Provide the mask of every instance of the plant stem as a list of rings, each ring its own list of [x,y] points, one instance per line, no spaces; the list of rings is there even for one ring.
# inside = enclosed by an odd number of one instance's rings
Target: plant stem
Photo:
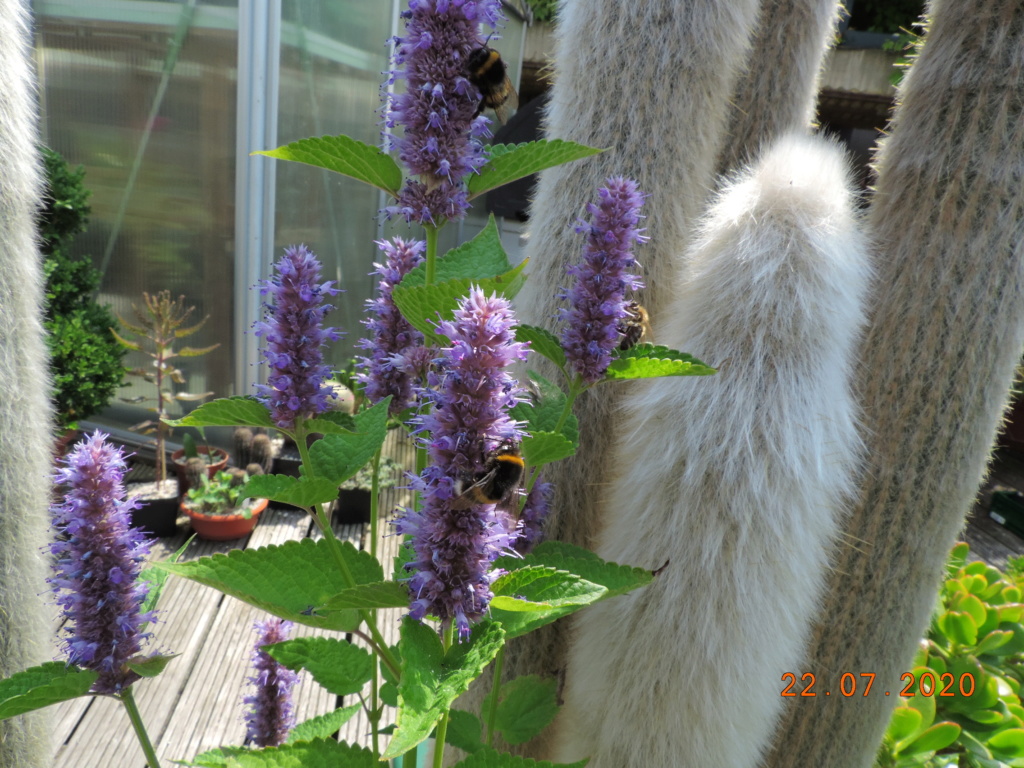
[[[124,705],[147,761],[148,768],[160,768],[160,764],[143,722],[133,694],[133,690],[131,686],[124,689],[116,696]]]
[[[382,446],[376,452],[373,458],[372,481],[370,504],[370,553],[376,560],[377,556],[379,503],[379,471],[382,452]],[[370,717],[372,746],[374,755],[379,755],[379,665],[375,662],[373,666],[370,695],[371,705]],[[375,625],[378,615],[377,610],[375,609],[370,612]]]
[[[494,661],[494,672],[487,717],[486,722],[486,744],[488,747],[492,746],[494,735],[497,715],[498,703],[503,667],[505,651],[505,645],[499,649]]]
[[[439,228],[437,226],[424,224],[426,235],[425,278],[425,284],[430,285],[434,283],[436,278],[436,266]]]
[[[444,713],[436,728],[434,752],[433,768],[442,768],[446,736],[450,713],[450,707],[445,709]],[[453,621],[449,621],[442,629],[441,637],[444,651],[446,655],[453,643],[455,626]]]

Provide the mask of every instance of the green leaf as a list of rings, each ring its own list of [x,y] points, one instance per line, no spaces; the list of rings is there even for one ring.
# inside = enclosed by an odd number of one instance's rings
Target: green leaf
[[[947,611],[939,617],[939,623],[944,633],[952,640],[960,645],[973,646],[977,641],[977,627],[969,614],[965,612],[953,611]]]
[[[525,324],[520,324],[515,330],[516,340],[520,342],[529,343],[531,351],[541,355],[553,362],[558,367],[564,369],[566,362],[565,353],[557,336],[544,328]]]
[[[227,765],[229,757],[249,751],[245,748],[241,747],[221,746],[202,753],[194,758],[192,762],[180,761],[174,761],[177,765],[194,766],[197,768],[222,768]]]
[[[388,408],[391,400],[390,395],[370,408],[361,412],[354,417],[356,433],[328,434],[310,447],[310,472],[314,477],[328,480],[336,486],[357,473],[374,455],[383,443],[387,435]]]
[[[409,575],[404,567],[405,563],[414,562],[417,558],[412,542],[411,536],[406,535],[393,560],[393,569],[392,580],[397,581]]]
[[[489,279],[506,273],[512,268],[501,242],[494,215],[491,214],[484,229],[473,238],[448,252],[436,260],[434,282],[441,283],[453,280],[466,280],[477,281]],[[426,285],[426,264],[422,263],[403,277],[400,286],[406,288]]]
[[[527,675],[515,679],[505,684],[501,688],[497,713],[496,727],[509,744],[518,744],[523,743],[539,735],[553,720],[557,714],[559,707],[557,700],[557,681],[552,678],[542,678],[536,675]]]
[[[445,738],[445,742],[468,753],[472,753],[483,748],[482,733],[482,724],[477,716],[469,712],[452,708],[450,712],[449,720]]]
[[[139,575],[139,579],[148,584],[148,590],[145,598],[140,607],[140,613],[147,613],[156,609],[160,596],[170,574],[165,571],[151,567],[146,567]],[[189,545],[194,536],[188,538],[176,552],[171,555],[167,562],[177,562]],[[145,622],[139,627],[142,632],[149,622]]]
[[[489,747],[485,747],[458,763],[454,768],[585,768],[590,758],[571,764],[553,763],[545,761],[538,761],[506,753],[501,753]]]
[[[933,753],[950,745],[957,740],[962,728],[953,722],[943,722],[932,726],[924,731],[900,752],[900,756],[911,756],[926,753]]]
[[[406,617],[401,626],[402,675],[399,684],[399,705],[395,733],[381,759],[390,759],[406,752],[427,738],[444,713],[455,699],[467,690],[470,684],[493,659],[504,643],[505,633],[497,623],[486,619],[475,625],[467,642],[455,642],[445,654],[439,637],[431,628]]]
[[[326,503],[338,498],[338,484],[322,477],[295,477],[287,475],[252,475],[240,491],[241,496],[247,498],[264,498],[308,509],[319,503]]]
[[[289,744],[298,742],[311,741],[315,739],[326,739],[339,730],[341,726],[353,717],[360,710],[361,705],[357,703],[307,720],[296,725],[288,735],[285,743]]]
[[[904,706],[899,706],[893,712],[888,728],[888,734],[895,742],[895,747],[897,751],[914,740],[919,732],[922,722],[922,716],[920,712],[912,708]]]
[[[393,159],[376,147],[343,135],[305,138],[268,151],[258,151],[251,153],[280,159],[298,162],[326,169],[364,182],[396,197],[402,184],[402,172]]]
[[[329,691],[339,696],[358,693],[373,675],[374,661],[370,653],[344,640],[325,637],[304,637],[262,647],[266,652],[280,663],[294,671],[302,669],[308,670],[316,682]]]
[[[340,593],[330,598],[322,608],[323,614],[339,610],[360,609],[397,608],[407,608],[409,604],[409,591],[404,584],[393,581],[382,581],[377,583],[362,585],[344,590]]]
[[[392,296],[396,304],[409,323],[424,334],[428,344],[443,346],[447,344],[445,337],[437,332],[436,324],[441,320],[451,320],[454,312],[463,302],[468,295],[471,287],[476,286],[487,295],[498,294],[510,299],[516,295],[525,282],[524,270],[526,265],[525,261],[518,266],[500,275],[481,279],[460,278],[427,285],[406,285],[405,281],[393,289]]]
[[[688,354],[679,352],[666,347],[647,344],[638,344],[626,351],[616,350],[612,361],[605,374],[605,380],[625,380],[672,376],[713,375],[717,371]]]
[[[352,416],[348,414],[338,414],[347,417],[348,423],[339,423],[339,420],[320,417],[316,418],[307,419],[304,424],[305,429],[310,433],[331,434],[350,434],[354,432],[354,420]]]
[[[379,763],[371,750],[362,747],[340,743],[330,739],[316,739],[316,740],[288,743],[278,747],[242,751],[231,755],[225,765],[229,768],[379,768]]]
[[[357,611],[343,611],[321,616],[314,609],[348,587],[331,552],[332,541],[305,539],[255,549],[235,550],[184,563],[155,562],[154,566],[214,588],[282,618],[317,628],[352,632],[361,622]],[[367,552],[361,552],[348,542],[336,543],[357,584],[366,584],[381,581],[383,576],[380,564]]]
[[[976,655],[983,655],[987,654],[1002,655],[994,653],[1001,647],[1008,643],[1013,638],[1013,633],[1009,631],[993,630],[984,637],[978,644],[975,650]]]
[[[129,668],[145,678],[157,677],[165,668],[170,660],[181,654],[172,654],[170,655],[157,655],[147,658],[143,658],[138,661],[130,661],[126,663]]]
[[[607,588],[582,579],[571,573],[551,567],[528,566],[503,575],[492,586],[494,597],[491,602],[491,612],[494,619],[500,622],[509,637],[517,637],[602,599],[607,593]]]
[[[266,407],[251,397],[234,397],[219,399],[203,404],[181,419],[165,419],[165,423],[173,427],[184,426],[198,427],[215,426],[244,426],[273,428],[275,426]]]
[[[521,451],[528,466],[537,467],[563,459],[575,454],[576,446],[561,433],[534,431],[528,436],[523,438],[521,445]]]
[[[601,153],[606,150],[591,147],[560,139],[536,141],[514,145],[495,145],[490,148],[490,159],[477,175],[472,175],[468,182],[469,199],[513,181],[533,174],[545,169]]]
[[[559,430],[558,426],[566,407],[567,395],[557,386],[533,371],[528,371],[532,387],[536,394],[529,403],[521,402],[511,409],[512,417],[526,423],[526,431],[533,435],[539,435],[546,432],[560,434],[576,448],[579,443],[578,422],[574,414],[569,414]],[[524,453],[531,450],[524,441]]]
[[[998,750],[1000,754],[996,756],[1005,759],[1015,759],[1020,757],[1024,757],[1024,729],[1016,728],[1001,731],[991,737],[987,740],[988,746],[993,749]]]
[[[14,674],[8,678],[0,680],[0,721],[8,718],[81,696],[86,694],[98,677],[98,673],[61,662],[48,662]]]

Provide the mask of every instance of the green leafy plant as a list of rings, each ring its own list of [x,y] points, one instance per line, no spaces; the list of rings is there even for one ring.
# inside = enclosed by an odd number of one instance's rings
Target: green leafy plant
[[[58,153],[44,147],[41,152],[46,174],[46,189],[38,219],[45,284],[46,310],[44,321],[50,357],[54,407],[57,425],[61,429],[75,428],[79,420],[87,418],[106,407],[124,380],[123,358],[126,352],[117,342],[111,330],[117,322],[107,307],[92,298],[102,277],[87,257],[73,257],[67,252],[74,237],[86,229],[90,212],[88,201],[90,193],[83,185],[84,167],[72,169]]]
[[[203,326],[207,318],[191,326],[182,327],[194,311],[194,307],[186,307],[184,295],[173,301],[168,290],[152,295],[143,291],[144,312],[133,303],[132,308],[137,322],[131,323],[119,318],[125,329],[139,338],[135,341],[128,340],[114,331],[114,336],[125,348],[146,354],[153,360],[152,369],[140,368],[128,370],[129,375],[139,376],[156,385],[156,397],[133,399],[126,402],[156,401],[156,406],[149,409],[156,414],[155,420],[149,420],[133,425],[131,429],[156,434],[156,457],[157,477],[162,483],[166,478],[166,462],[165,445],[172,428],[164,421],[169,417],[168,406],[171,401],[198,401],[210,396],[212,392],[194,394],[172,391],[171,384],[186,384],[184,375],[172,361],[177,357],[197,357],[218,348],[220,343],[201,348],[183,347],[175,351],[173,345],[177,340],[193,334]]]
[[[947,568],[947,575],[927,638],[922,641],[913,669],[903,676],[907,686],[891,720],[876,764],[881,768],[912,766],[978,768],[1024,767],[1024,710],[1020,697],[1024,674],[1024,609],[1019,562],[1006,574],[982,562],[967,562],[968,544],[960,543],[953,550]]]
[[[246,496],[242,491],[250,476],[244,470],[234,469],[217,472],[212,479],[204,474],[200,475],[198,484],[190,488],[186,495],[186,505],[194,511],[207,515],[226,515],[239,514],[247,518],[251,517],[251,508],[242,503]]]
[[[542,22],[548,22],[553,21],[556,14],[557,6],[557,0],[527,0],[533,12],[535,21]]]
[[[378,483],[380,489],[395,487],[401,477],[403,468],[399,463],[388,457],[384,457],[380,460]],[[354,475],[339,486],[342,490],[371,490],[374,470],[371,462],[364,466]]]

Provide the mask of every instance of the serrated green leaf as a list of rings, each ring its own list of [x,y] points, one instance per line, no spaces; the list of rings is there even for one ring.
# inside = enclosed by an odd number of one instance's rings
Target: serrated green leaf
[[[262,647],[266,652],[283,665],[294,671],[302,669],[308,670],[316,682],[329,691],[339,696],[358,693],[372,677],[375,662],[371,654],[347,641],[329,637],[304,637]]]
[[[341,631],[352,631],[359,627],[360,617],[357,611],[341,611],[322,617],[314,609],[348,587],[331,552],[332,542],[325,539],[317,540],[307,539],[254,549],[233,550],[185,563],[155,563],[154,566],[211,587],[271,613],[276,616],[313,627]],[[338,546],[357,585],[381,581],[383,576],[380,564],[369,553],[359,551],[350,542],[339,542]]]
[[[478,287],[486,295],[499,294],[511,300],[525,283],[525,261],[518,266],[498,276],[479,279],[460,278],[426,285],[407,286],[404,282],[392,290],[392,297],[407,321],[423,334],[428,344],[436,346],[447,346],[447,340],[437,332],[437,321],[442,320],[451,320],[454,312],[462,303],[468,295],[471,287]]]
[[[143,677],[148,678],[156,677],[165,669],[170,660],[181,654],[171,654],[169,655],[157,655],[135,661],[131,661],[127,662],[126,666]]]
[[[490,148],[490,158],[477,175],[470,176],[468,183],[469,199],[518,179],[526,177],[545,169],[604,152],[606,150],[591,147],[560,139],[541,140],[513,145],[499,145]]]
[[[497,712],[496,726],[508,744],[518,744],[523,743],[537,736],[553,721],[559,709],[557,698],[557,681],[552,678],[542,678],[536,675],[526,675],[502,685]]]
[[[934,725],[924,731],[908,745],[900,751],[900,756],[911,756],[926,753],[933,753],[950,745],[955,742],[961,731],[961,727],[953,722],[943,722]]]
[[[501,623],[509,637],[517,637],[602,599],[607,593],[607,588],[580,578],[572,573],[551,567],[537,566],[529,566],[504,574],[491,586],[495,596],[491,603],[492,617]],[[519,604],[508,605],[513,600]]]
[[[516,341],[530,344],[531,351],[543,356],[560,368],[564,369],[566,361],[565,353],[557,336],[544,328],[525,324],[521,324],[515,328]]]
[[[532,759],[506,753],[501,753],[489,747],[484,747],[458,763],[453,768],[583,768],[587,765],[589,758],[571,764],[553,763],[545,761],[536,761]]]
[[[340,743],[330,739],[316,739],[316,740],[288,743],[281,746],[257,750],[248,750],[231,755],[226,764],[230,768],[379,768],[379,764],[373,753],[368,749],[362,747]]]
[[[222,768],[228,764],[228,757],[249,751],[245,748],[241,747],[221,746],[202,753],[194,758],[192,762],[180,761],[174,761],[177,765],[194,766],[197,768]]]
[[[306,420],[304,424],[305,429],[310,433],[329,434],[350,434],[354,432],[354,420],[350,414],[338,414],[347,417],[348,424],[339,423],[337,420],[320,417]]]
[[[6,719],[86,694],[99,676],[96,672],[60,662],[50,662],[21,671],[0,681],[0,720]]]
[[[244,498],[264,498],[308,509],[319,503],[326,503],[338,497],[338,484],[321,477],[295,477],[287,475],[252,475],[240,491]]]
[[[439,283],[466,279],[474,281],[484,280],[507,273],[512,267],[501,242],[494,215],[491,214],[484,229],[470,240],[452,249],[436,260],[434,282]],[[400,285],[406,288],[426,285],[426,264],[422,263],[404,276]]]
[[[389,395],[370,408],[362,411],[354,417],[356,432],[327,435],[310,446],[310,475],[328,480],[337,486],[358,472],[374,455],[381,447],[387,435],[388,408],[391,400]]]
[[[266,407],[251,397],[234,397],[219,399],[203,404],[181,419],[165,419],[165,423],[173,427],[184,426],[196,427],[219,426],[241,426],[274,428],[275,426]]]
[[[479,718],[470,712],[452,708],[450,714],[445,739],[446,744],[451,745],[468,753],[472,753],[483,748],[482,735],[482,725]]]
[[[406,752],[427,738],[443,714],[490,662],[504,644],[505,633],[497,623],[486,619],[475,625],[468,641],[463,643],[455,642],[445,654],[439,637],[431,628],[406,617],[401,626],[402,675],[399,684],[399,705],[395,733],[381,759],[390,759]]]
[[[577,447],[561,433],[534,431],[521,441],[521,451],[525,461],[529,467],[539,467],[574,455]]]
[[[251,153],[280,159],[298,162],[332,171],[366,183],[396,197],[402,184],[402,172],[393,159],[376,147],[343,135],[305,138],[268,151],[258,151]]]
[[[327,739],[337,731],[360,710],[361,704],[354,704],[307,720],[296,725],[288,734],[285,743],[289,744],[317,739]]]
[[[354,588],[347,589],[329,599],[323,607],[320,612],[327,613],[338,610],[359,609],[397,608],[407,608],[410,602],[408,589],[401,583],[393,581],[382,581],[372,584],[361,585]]]
[[[603,599],[627,593],[651,582],[654,577],[650,570],[605,561],[591,551],[562,542],[548,541],[540,544],[529,554],[522,558],[499,558],[500,567],[513,571],[517,562],[523,567],[541,565],[566,570],[588,581],[605,587],[608,591]]]
[[[662,346],[647,344],[638,344],[625,351],[617,350],[613,353],[613,359],[604,375],[606,380],[625,380],[672,376],[712,375],[717,371],[688,354]]]
[[[151,567],[146,567],[139,575],[139,579],[148,584],[148,590],[145,598],[140,607],[140,613],[145,614],[155,610],[160,596],[170,574],[165,571]],[[168,562],[177,562],[189,545],[194,536],[187,539],[177,551],[168,558]],[[149,622],[144,622],[140,627],[140,631],[144,631]]]
[[[536,395],[529,403],[522,402],[511,408],[511,415],[517,420],[526,423],[526,431],[532,434],[547,432],[560,434],[576,448],[579,443],[578,419],[571,413],[562,421],[568,396],[561,389],[534,371],[528,371],[532,387],[536,391]],[[560,430],[558,422],[563,422]]]

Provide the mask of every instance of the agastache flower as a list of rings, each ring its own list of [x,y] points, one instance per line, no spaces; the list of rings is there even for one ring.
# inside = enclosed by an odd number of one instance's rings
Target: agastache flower
[[[407,583],[412,598],[410,616],[418,620],[429,614],[438,617],[444,625],[455,624],[460,641],[468,637],[471,623],[482,618],[492,597],[490,586],[497,573],[492,568],[494,560],[510,547],[515,534],[509,530],[507,515],[493,504],[478,504],[454,510],[455,482],[479,475],[489,453],[505,439],[518,443],[523,435],[507,410],[520,401],[522,392],[505,368],[526,356],[527,346],[514,340],[514,317],[507,300],[496,296],[486,297],[479,288],[472,288],[451,322],[441,322],[437,329],[451,340],[451,346],[441,349],[439,363],[429,376],[434,409],[420,421],[422,429],[431,435],[427,444],[430,463],[412,486],[421,493],[422,509],[408,512],[395,524],[400,533],[412,535],[416,559],[405,567],[416,571]]]
[[[55,475],[56,482],[68,486],[64,501],[51,507],[55,530],[62,536],[50,545],[55,575],[48,580],[59,604],[68,620],[63,643],[69,662],[100,673],[92,688],[95,693],[115,694],[140,677],[125,664],[140,654],[142,643],[149,635],[141,627],[155,618],[152,612],[140,612],[149,586],[138,578],[150,549],[140,530],[130,527],[130,514],[138,502],[125,500],[123,479],[126,466],[121,449],[106,442],[106,435],[97,431],[74,448]]]
[[[265,651],[262,647],[287,640],[293,627],[293,623],[276,617],[254,624],[254,629],[259,635],[252,657],[255,675],[247,679],[255,689],[254,693],[245,697],[244,702],[248,707],[245,716],[249,741],[259,747],[273,747],[283,743],[295,722],[291,690],[299,679],[299,675],[278,662]]]
[[[552,484],[539,479],[528,494],[520,517],[518,535],[514,544],[515,550],[521,554],[528,554],[544,537],[543,526],[549,511],[553,488]]]
[[[369,338],[359,340],[358,346],[371,352],[371,356],[361,360],[366,372],[359,375],[365,386],[365,394],[373,404],[389,395],[393,396],[388,412],[395,416],[410,405],[413,393],[412,378],[406,371],[402,360],[396,358],[403,355],[408,348],[422,348],[423,336],[401,314],[392,297],[392,289],[422,260],[425,243],[421,241],[409,241],[396,238],[391,242],[383,240],[376,243],[386,257],[385,264],[374,264],[380,277],[377,298],[367,301],[367,307],[373,316],[363,321],[369,332]]]
[[[469,207],[463,179],[486,163],[482,139],[489,135],[486,118],[475,117],[480,100],[480,93],[467,77],[467,60],[470,52],[483,44],[478,31],[481,22],[494,29],[501,17],[499,0],[410,0],[408,9],[401,14],[406,23],[406,36],[397,38],[391,79],[406,79],[407,88],[384,106],[386,128],[403,127],[400,138],[385,137],[397,147],[399,157],[416,178],[408,181],[400,193],[397,204],[386,209],[388,213],[401,215],[409,222],[437,224],[446,219],[461,218]]]
[[[333,296],[340,292],[331,281],[320,283],[321,266],[315,255],[303,245],[288,247],[283,257],[274,265],[277,274],[259,283],[261,295],[272,295],[272,302],[264,305],[268,313],[265,320],[254,323],[254,332],[266,342],[264,356],[270,369],[266,385],[257,385],[257,398],[267,406],[276,425],[283,429],[293,429],[297,421],[327,411],[333,391],[322,382],[330,375],[330,368],[324,364],[321,347],[327,342],[339,340],[340,334],[335,328],[322,328],[323,317],[333,307],[322,303],[323,296]]]
[[[587,209],[593,218],[592,223],[580,222],[576,230],[587,235],[581,263],[568,268],[567,272],[577,279],[573,287],[559,296],[569,301],[569,307],[559,310],[565,325],[561,341],[572,370],[588,384],[600,380],[611,362],[612,352],[621,342],[620,322],[627,317],[626,291],[643,287],[641,279],[628,271],[637,265],[631,250],[634,242],[643,243],[648,239],[637,225],[642,218],[640,211],[644,198],[634,181],[621,177],[613,177],[606,180],[606,186],[599,189],[599,202],[588,204]]]

